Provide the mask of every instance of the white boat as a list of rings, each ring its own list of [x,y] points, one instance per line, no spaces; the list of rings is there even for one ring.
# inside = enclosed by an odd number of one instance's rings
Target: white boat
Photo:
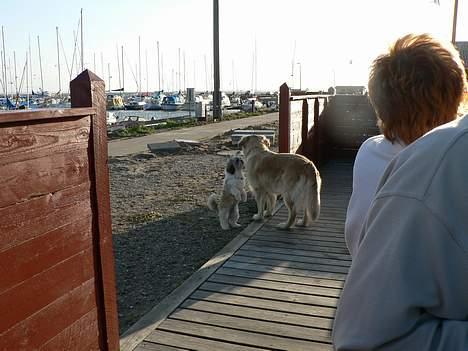
[[[246,112],[252,112],[252,103],[254,106],[254,111],[263,107],[263,104],[255,98],[249,98],[242,103],[241,109]]]
[[[176,95],[173,95],[165,96],[161,105],[162,110],[167,111],[174,111],[179,110],[183,108],[185,104],[185,100],[184,97],[180,94]]]
[[[125,110],[143,110],[146,104],[145,98],[142,96],[132,96],[127,102],[125,105]]]
[[[166,96],[162,91],[161,91],[153,94],[150,99],[149,102],[147,102],[144,109],[147,110],[161,110],[162,107],[161,107],[163,100]]]

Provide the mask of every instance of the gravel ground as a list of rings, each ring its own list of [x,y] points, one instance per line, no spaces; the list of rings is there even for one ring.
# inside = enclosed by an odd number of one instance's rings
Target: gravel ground
[[[227,157],[216,154],[220,151],[232,149],[229,132],[197,147],[185,147],[175,153],[154,155],[150,153],[145,153],[109,159],[113,232],[117,280],[120,332],[122,333],[178,286],[246,227],[250,223],[252,214],[256,211],[255,201],[251,198],[245,203],[240,204],[240,222],[243,227],[226,231],[221,230],[217,215],[206,208],[206,200],[210,193],[221,191]],[[273,123],[262,128],[277,128],[277,123]]]

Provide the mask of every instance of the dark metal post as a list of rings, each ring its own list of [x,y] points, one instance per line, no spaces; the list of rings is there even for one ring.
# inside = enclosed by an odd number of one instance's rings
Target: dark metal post
[[[455,44],[456,38],[457,17],[458,9],[458,0],[455,0],[454,7],[453,23],[452,32],[452,44]]]
[[[219,60],[219,4],[218,0],[213,0],[213,35],[214,57],[213,61],[214,65],[214,83],[213,106],[213,118],[220,119],[221,117],[221,100],[220,83]]]

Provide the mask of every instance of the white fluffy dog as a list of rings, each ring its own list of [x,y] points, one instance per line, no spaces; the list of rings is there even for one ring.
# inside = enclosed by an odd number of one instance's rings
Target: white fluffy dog
[[[274,208],[277,194],[281,194],[285,204],[289,211],[288,220],[278,226],[282,229],[286,229],[293,225],[299,210],[304,210],[304,218],[296,223],[296,225],[307,226],[311,220],[317,220],[320,213],[320,197],[321,179],[318,171],[311,161],[300,155],[284,153],[276,153],[269,150],[269,141],[264,136],[256,135],[244,136],[239,143],[246,161],[247,177],[248,182],[255,194],[258,213],[254,215],[253,220],[261,220],[266,215],[270,215]]]
[[[245,185],[245,179],[243,174],[244,162],[240,157],[235,156],[230,158],[225,169],[225,176],[223,184],[223,191],[221,196],[219,197],[215,194],[211,194],[208,199],[208,207],[212,210],[218,212],[219,219],[222,229],[226,230],[237,227],[241,227],[241,225],[237,222],[239,218],[239,212],[238,205],[240,201],[246,202],[247,196],[244,189]]]

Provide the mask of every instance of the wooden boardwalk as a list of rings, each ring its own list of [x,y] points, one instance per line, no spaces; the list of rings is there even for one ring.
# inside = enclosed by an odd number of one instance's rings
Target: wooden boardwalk
[[[320,220],[308,228],[294,228],[289,231],[277,230],[275,225],[286,218],[287,210],[283,207],[268,221],[249,230],[205,266],[126,333],[121,341],[121,350],[157,351],[196,350],[211,351],[234,350],[332,350],[330,335],[336,306],[351,260],[344,242],[343,231],[346,208],[351,191],[352,163],[344,161],[332,161],[321,170],[323,182],[322,195],[322,210]]]

